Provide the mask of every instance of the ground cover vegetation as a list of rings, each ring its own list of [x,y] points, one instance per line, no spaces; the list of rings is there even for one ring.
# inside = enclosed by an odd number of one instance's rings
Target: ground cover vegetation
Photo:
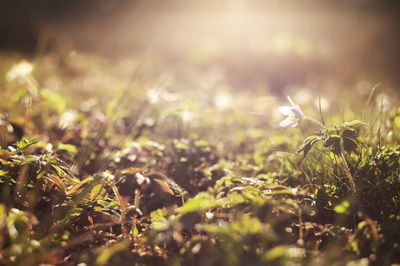
[[[130,62],[111,63],[97,57],[74,52],[62,57],[50,54],[29,62],[9,57],[2,57],[0,81],[0,264],[15,265],[36,265],[40,264],[71,265],[82,263],[89,265],[385,265],[400,263],[400,111],[395,94],[378,84],[369,86],[367,90],[330,91],[328,101],[314,93],[312,98],[300,104],[294,96],[268,94],[267,90],[234,90],[219,72],[179,66],[165,71],[156,60],[145,58]]]

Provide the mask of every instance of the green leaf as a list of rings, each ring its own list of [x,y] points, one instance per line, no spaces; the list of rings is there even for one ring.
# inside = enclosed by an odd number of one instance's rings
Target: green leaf
[[[168,213],[167,209],[163,208],[164,209],[158,209],[150,213],[151,222],[153,223],[160,222],[164,222],[168,219],[165,217],[169,214]]]
[[[18,141],[18,142],[14,144],[15,148],[15,152],[20,153],[24,151],[29,147],[39,142],[39,140],[35,139],[30,140],[26,139],[22,139],[24,140]]]
[[[354,120],[350,122],[346,122],[345,125],[354,126],[359,126],[366,125],[366,123],[362,121],[356,120]]]
[[[106,248],[99,248],[97,252],[101,254],[96,258],[96,264],[99,265],[106,265],[109,259],[115,254],[126,249],[128,246],[126,242],[122,242],[118,243]]]
[[[305,253],[305,249],[296,247],[294,246],[285,246],[281,245],[283,246],[278,246],[271,249],[266,253],[264,259],[268,262],[270,262],[281,259],[294,258],[300,258],[304,257]]]
[[[91,176],[87,178],[86,178],[78,183],[77,183],[71,187],[68,191],[68,195],[74,195],[80,192],[80,191],[84,186],[85,184],[89,183],[95,179]]]
[[[104,185],[100,183],[96,185],[92,188],[90,195],[90,200],[92,201],[96,199],[101,193],[103,186]]]
[[[287,248],[288,247],[282,246],[278,246],[269,250],[265,255],[265,259],[268,261],[273,261],[281,257],[285,256]]]
[[[42,177],[48,180],[57,186],[65,195],[67,194],[67,190],[65,185],[63,181],[56,175],[50,175],[52,174],[45,176]]]
[[[77,153],[77,149],[76,146],[70,144],[66,144],[60,143],[57,148],[57,150],[66,151],[69,155],[73,156]]]
[[[46,89],[42,89],[41,91],[41,95],[44,100],[46,100],[46,104],[48,105],[50,109],[55,110],[58,114],[62,114],[65,110],[66,106],[66,100],[60,95],[50,90]]]
[[[323,139],[322,138],[321,136],[314,135],[306,138],[298,149],[296,153],[297,154],[301,154],[299,153],[303,152],[303,158],[306,156],[311,149],[314,144]]]
[[[331,151],[336,154],[340,154],[341,152],[341,146],[340,142],[341,140],[341,136],[334,134],[336,135],[330,135],[327,139],[324,144],[325,147],[329,147],[333,150]]]
[[[357,149],[359,142],[357,139],[351,138],[343,138],[343,148],[348,152],[355,152]]]
[[[195,146],[198,147],[205,147],[209,146],[209,143],[207,141],[203,140],[196,140],[194,143]]]
[[[183,214],[190,212],[202,212],[214,207],[219,207],[229,205],[233,205],[244,202],[244,198],[237,193],[233,193],[229,195],[229,197],[217,199],[211,194],[204,192],[198,194],[193,198],[188,200],[182,207],[178,208],[178,211]]]
[[[182,207],[178,208],[178,212],[184,213],[196,211],[203,211],[218,205],[216,199],[211,195],[207,193],[203,192],[197,195],[193,198],[188,200]]]
[[[0,170],[0,176],[7,176],[9,172],[5,170],[1,169]]]
[[[55,164],[51,164],[51,165],[56,171],[58,175],[64,177],[66,174],[64,170],[59,166]]]
[[[339,205],[337,205],[334,209],[336,213],[341,214],[347,213],[349,211],[350,203],[346,200],[344,201]]]

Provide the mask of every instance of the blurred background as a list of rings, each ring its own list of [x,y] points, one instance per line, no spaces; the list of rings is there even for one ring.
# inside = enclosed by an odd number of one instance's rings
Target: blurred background
[[[135,1],[121,0],[36,0],[0,1],[0,53],[17,55],[29,59],[54,51],[67,53],[78,51],[115,60],[125,60],[139,57],[146,53],[164,64],[165,68],[179,64],[189,64],[214,75],[223,75],[233,88],[243,90],[260,90],[282,95],[295,88],[308,87],[315,90],[358,90],[366,95],[377,81],[397,91],[400,84],[400,33],[400,1],[351,0],[331,1],[310,0],[302,1],[244,1],[240,0],[220,1],[186,1],[172,0],[164,1],[142,0]]]

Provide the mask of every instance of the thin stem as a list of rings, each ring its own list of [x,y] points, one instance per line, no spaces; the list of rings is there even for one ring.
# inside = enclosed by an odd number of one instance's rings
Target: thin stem
[[[300,239],[301,243],[305,243],[303,242],[304,228],[302,216],[302,211],[300,203],[301,202],[297,199],[298,212],[299,222],[299,241]]]
[[[27,82],[28,86],[28,90],[31,95],[34,99],[37,99],[39,93],[38,90],[38,84],[36,80],[35,80],[33,76],[30,75],[25,77],[25,81]]]
[[[121,224],[123,235],[126,240],[129,240],[129,235],[128,230],[125,224],[125,218],[124,220],[125,214],[126,205],[123,202],[120,194],[115,184],[112,184],[112,189],[119,203],[121,210],[122,214],[121,215]]]
[[[132,240],[135,241],[136,239],[136,232],[135,234],[136,228],[137,219],[137,215],[136,213],[133,215],[131,228],[132,234]],[[134,204],[136,209],[139,209],[140,199],[140,191],[139,189],[135,189],[134,196]]]
[[[326,127],[320,122],[312,117],[305,115],[303,115],[303,119],[304,119],[308,120],[317,124],[323,129]]]
[[[345,171],[350,182],[351,187],[354,193],[356,193],[356,188],[354,180],[352,176],[349,168],[345,157],[342,151],[340,154],[340,157],[344,166]]]
[[[325,126],[324,117],[323,119],[322,111],[321,102],[321,98],[319,95],[319,111],[321,119],[322,125]]]
[[[364,108],[362,117],[362,121],[365,121],[366,116],[368,107],[369,107],[372,97],[374,94],[376,90],[380,85],[380,83],[378,83],[374,85],[371,90],[368,98]]]

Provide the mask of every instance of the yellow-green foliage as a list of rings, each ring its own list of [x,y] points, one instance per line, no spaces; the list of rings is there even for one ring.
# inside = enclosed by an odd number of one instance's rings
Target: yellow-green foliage
[[[284,95],[236,90],[225,80],[215,87],[200,88],[203,81],[201,69],[194,67],[166,74],[175,77],[170,79],[148,69],[138,68],[129,84],[130,76],[119,74],[118,65],[111,69],[104,61],[79,53],[76,58],[65,60],[63,68],[52,68],[43,63],[46,58],[38,58],[34,63],[5,61],[9,70],[0,74],[0,167],[0,264],[19,265],[58,264],[125,265],[334,265],[371,263],[381,265],[400,262],[400,114],[398,106],[390,106],[383,112],[374,96],[384,90],[376,87],[369,97],[349,92],[339,99],[331,98],[331,107],[322,113],[311,103],[296,107],[313,115],[314,121],[304,116],[299,126],[300,111],[296,109],[296,126],[284,130],[278,126],[283,117],[277,112],[279,103],[285,101]],[[365,111],[351,109],[353,101],[365,106]],[[254,116],[255,109],[264,109],[266,116]],[[345,114],[336,107],[339,103],[347,108]],[[267,97],[269,102],[260,104],[260,97]]]

